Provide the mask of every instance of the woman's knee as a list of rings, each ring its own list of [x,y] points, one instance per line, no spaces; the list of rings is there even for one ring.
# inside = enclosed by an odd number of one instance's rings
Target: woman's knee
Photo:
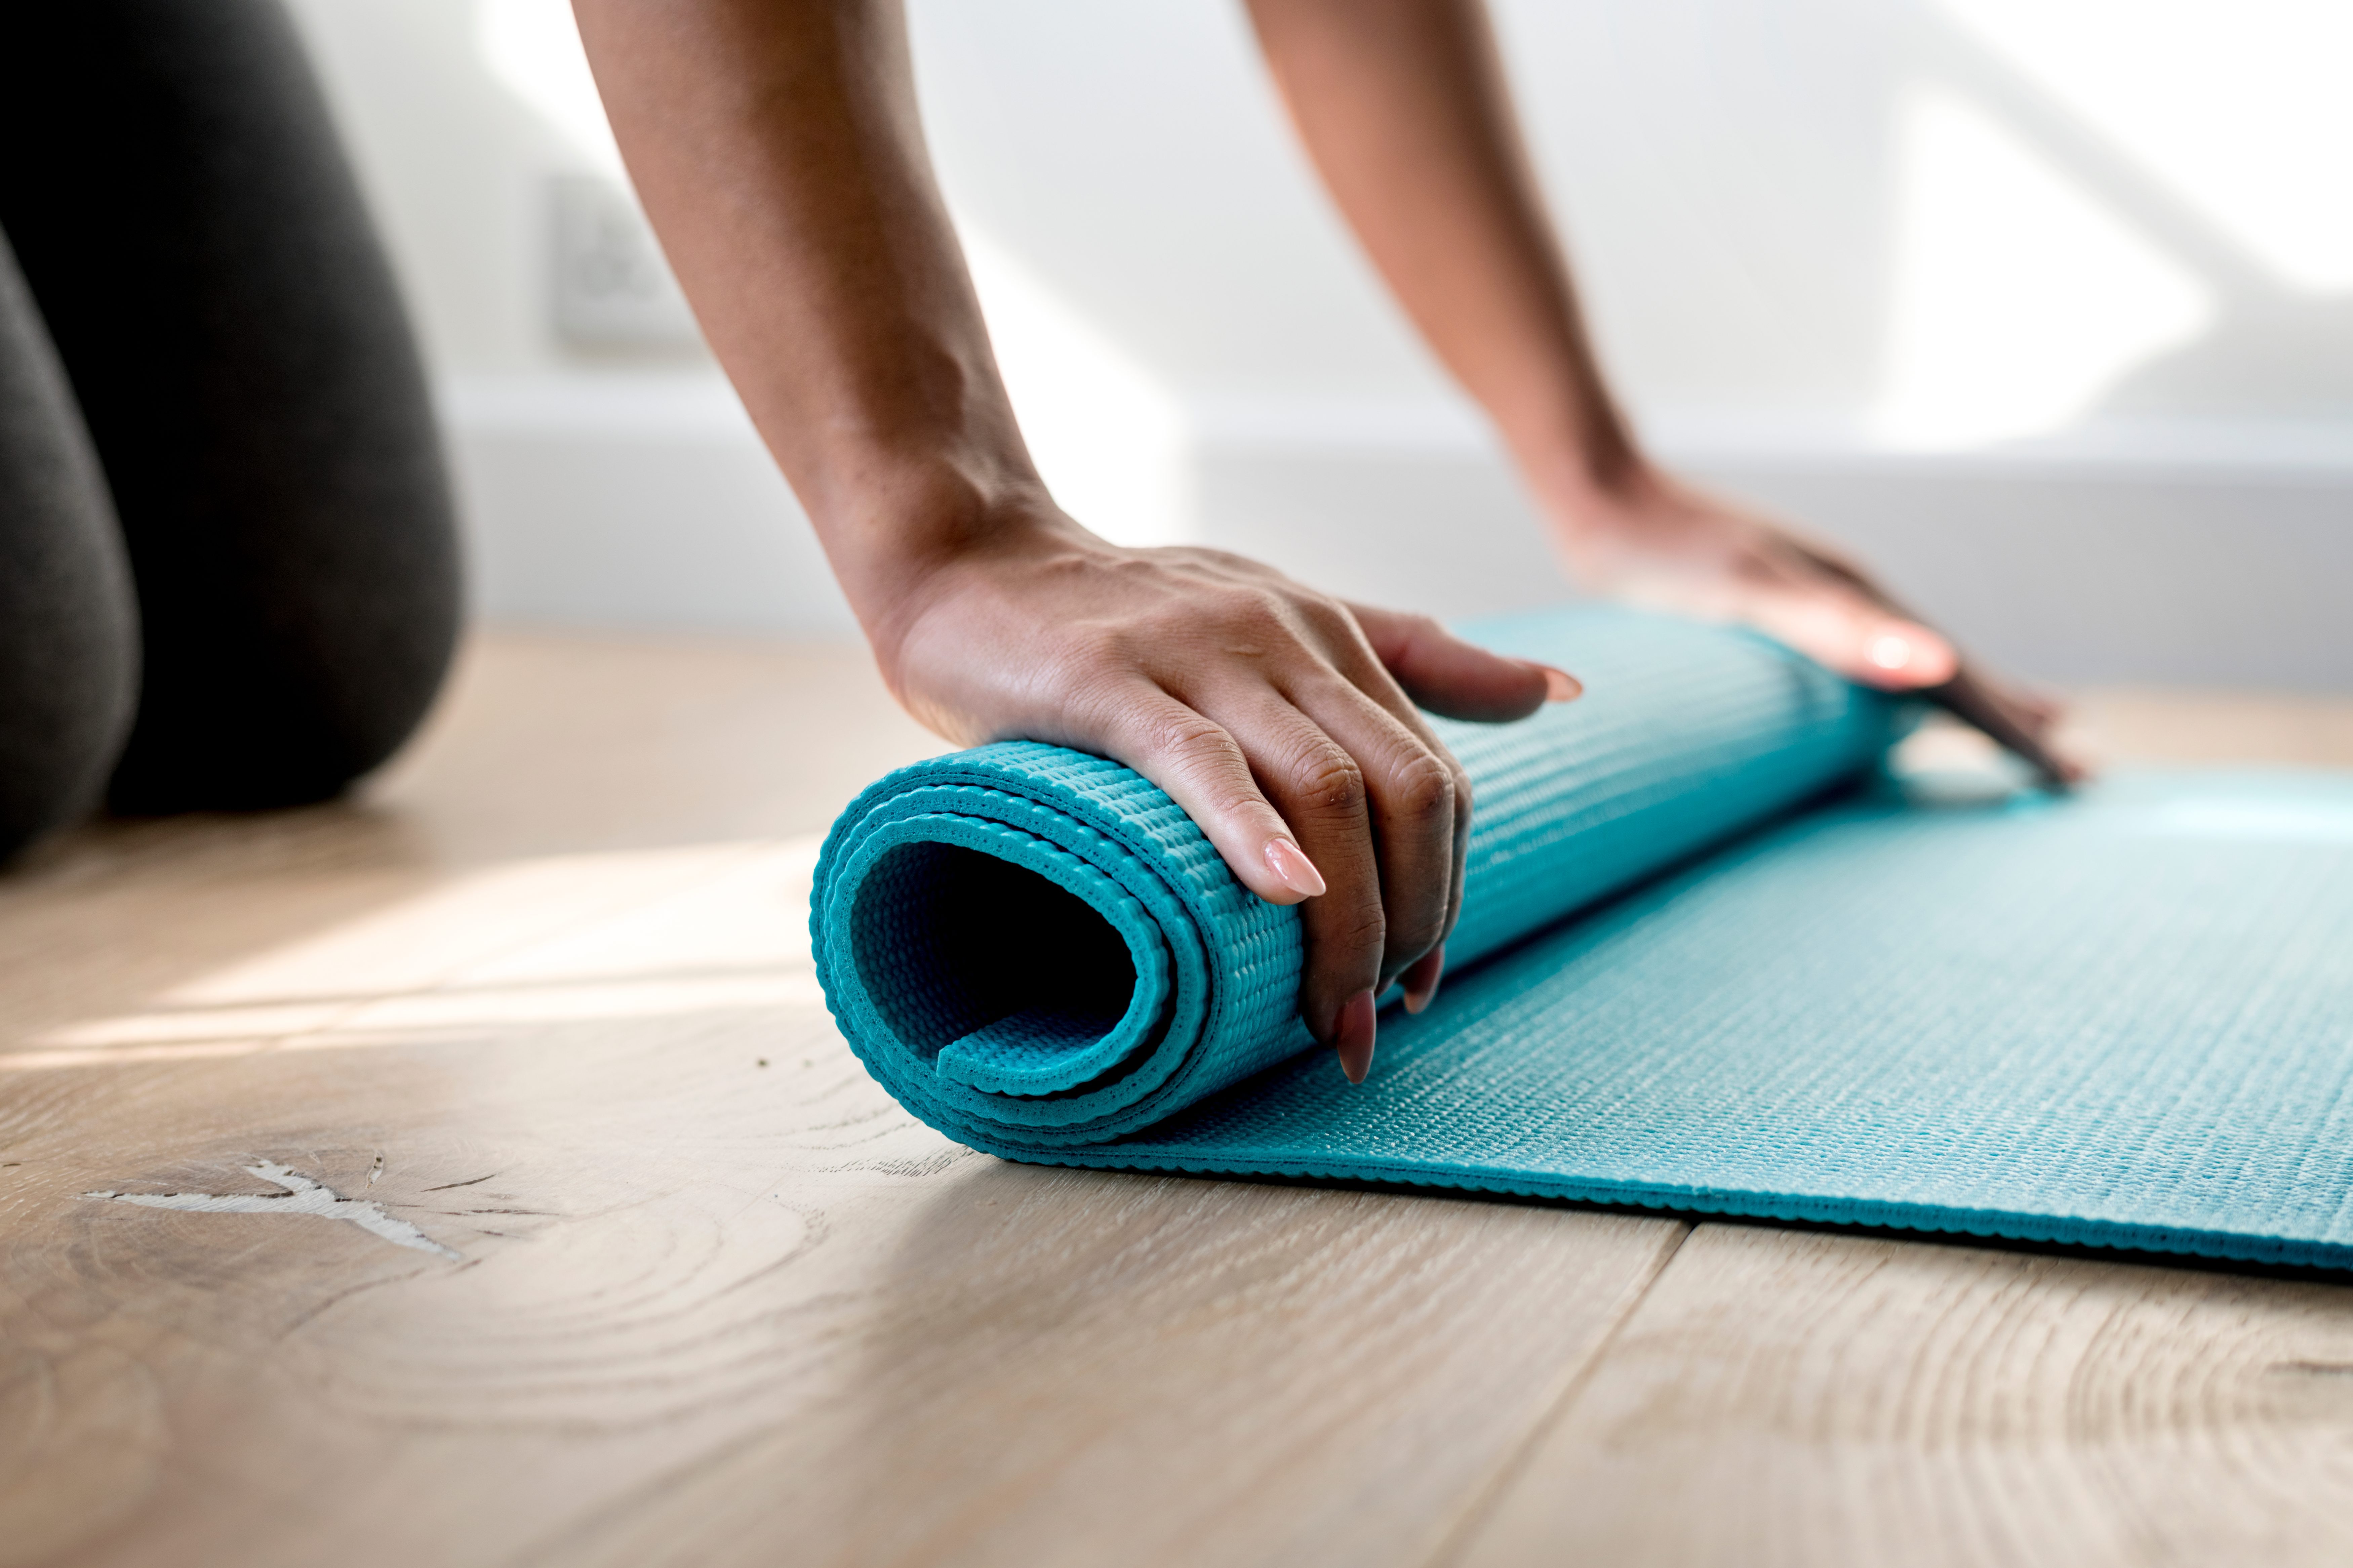
[[[0,241],[0,861],[95,804],[132,723],[139,676],[137,624],[130,577],[99,466],[56,359],[4,241]]]
[[[452,504],[422,368],[391,271],[290,25],[270,0],[99,0],[40,12],[26,49],[40,59],[0,105],[0,131],[41,129],[53,153],[12,161],[0,185],[0,223],[16,229],[25,274],[72,380],[112,493],[137,584],[145,663],[137,721],[108,794],[117,808],[137,811],[280,806],[329,796],[386,757],[410,734],[438,690],[458,633],[460,588]]]

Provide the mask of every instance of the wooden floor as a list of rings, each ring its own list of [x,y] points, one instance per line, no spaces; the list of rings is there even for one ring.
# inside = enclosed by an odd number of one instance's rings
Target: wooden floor
[[[909,1121],[865,1078],[829,1025],[807,964],[804,902],[818,830],[862,782],[930,749],[853,655],[507,637],[479,643],[427,741],[354,804],[276,816],[101,826],[47,848],[0,889],[0,1563],[308,1564],[1242,1563],[2339,1563],[2353,1556],[2353,1289],[2088,1258],[1493,1203],[1023,1168],[966,1152]],[[2353,763],[2353,705],[2109,692],[2091,705],[2115,754]]]

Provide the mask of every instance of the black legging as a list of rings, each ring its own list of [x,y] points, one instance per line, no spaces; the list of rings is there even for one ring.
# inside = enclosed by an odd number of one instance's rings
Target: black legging
[[[272,0],[74,0],[15,13],[0,66],[0,858],[97,803],[134,813],[267,807],[325,799],[389,755],[412,731],[438,689],[461,609],[451,503],[421,369],[394,282],[290,24]]]

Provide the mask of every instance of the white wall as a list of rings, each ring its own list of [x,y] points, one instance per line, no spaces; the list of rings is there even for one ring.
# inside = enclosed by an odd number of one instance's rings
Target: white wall
[[[1540,166],[1573,240],[1606,353],[1653,440],[1696,470],[1851,540],[1994,656],[2056,679],[2129,676],[2353,685],[2353,648],[2334,605],[2353,520],[2353,103],[2336,78],[2353,44],[2353,5],[2306,0],[1500,0],[1497,10]],[[1132,539],[1195,537],[1250,550],[1345,591],[1460,614],[1557,595],[1547,550],[1487,438],[1387,303],[1293,147],[1231,0],[913,0],[920,80],[941,174],[962,219],[1015,394],[1050,481],[1080,515]],[[565,343],[554,324],[545,182],[614,168],[555,0],[297,0],[417,306],[451,419],[475,531],[480,602],[503,616],[836,632],[849,624],[786,492],[692,345]]]

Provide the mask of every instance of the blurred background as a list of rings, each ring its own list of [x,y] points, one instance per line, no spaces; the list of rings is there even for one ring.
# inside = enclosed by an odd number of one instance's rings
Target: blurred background
[[[1496,14],[1539,168],[1568,238],[1608,363],[1651,443],[1674,464],[1846,542],[1991,659],[2048,679],[2353,688],[2353,5],[2310,0],[1496,0]],[[1559,570],[1495,445],[1387,301],[1296,151],[1232,0],[911,0],[917,68],[931,142],[1033,450],[1062,503],[1115,539],[1207,542],[1260,555],[1335,592],[1459,616],[1562,598]],[[419,321],[463,491],[477,610],[494,622],[842,639],[855,629],[796,506],[705,351],[628,190],[564,0],[292,0]]]

